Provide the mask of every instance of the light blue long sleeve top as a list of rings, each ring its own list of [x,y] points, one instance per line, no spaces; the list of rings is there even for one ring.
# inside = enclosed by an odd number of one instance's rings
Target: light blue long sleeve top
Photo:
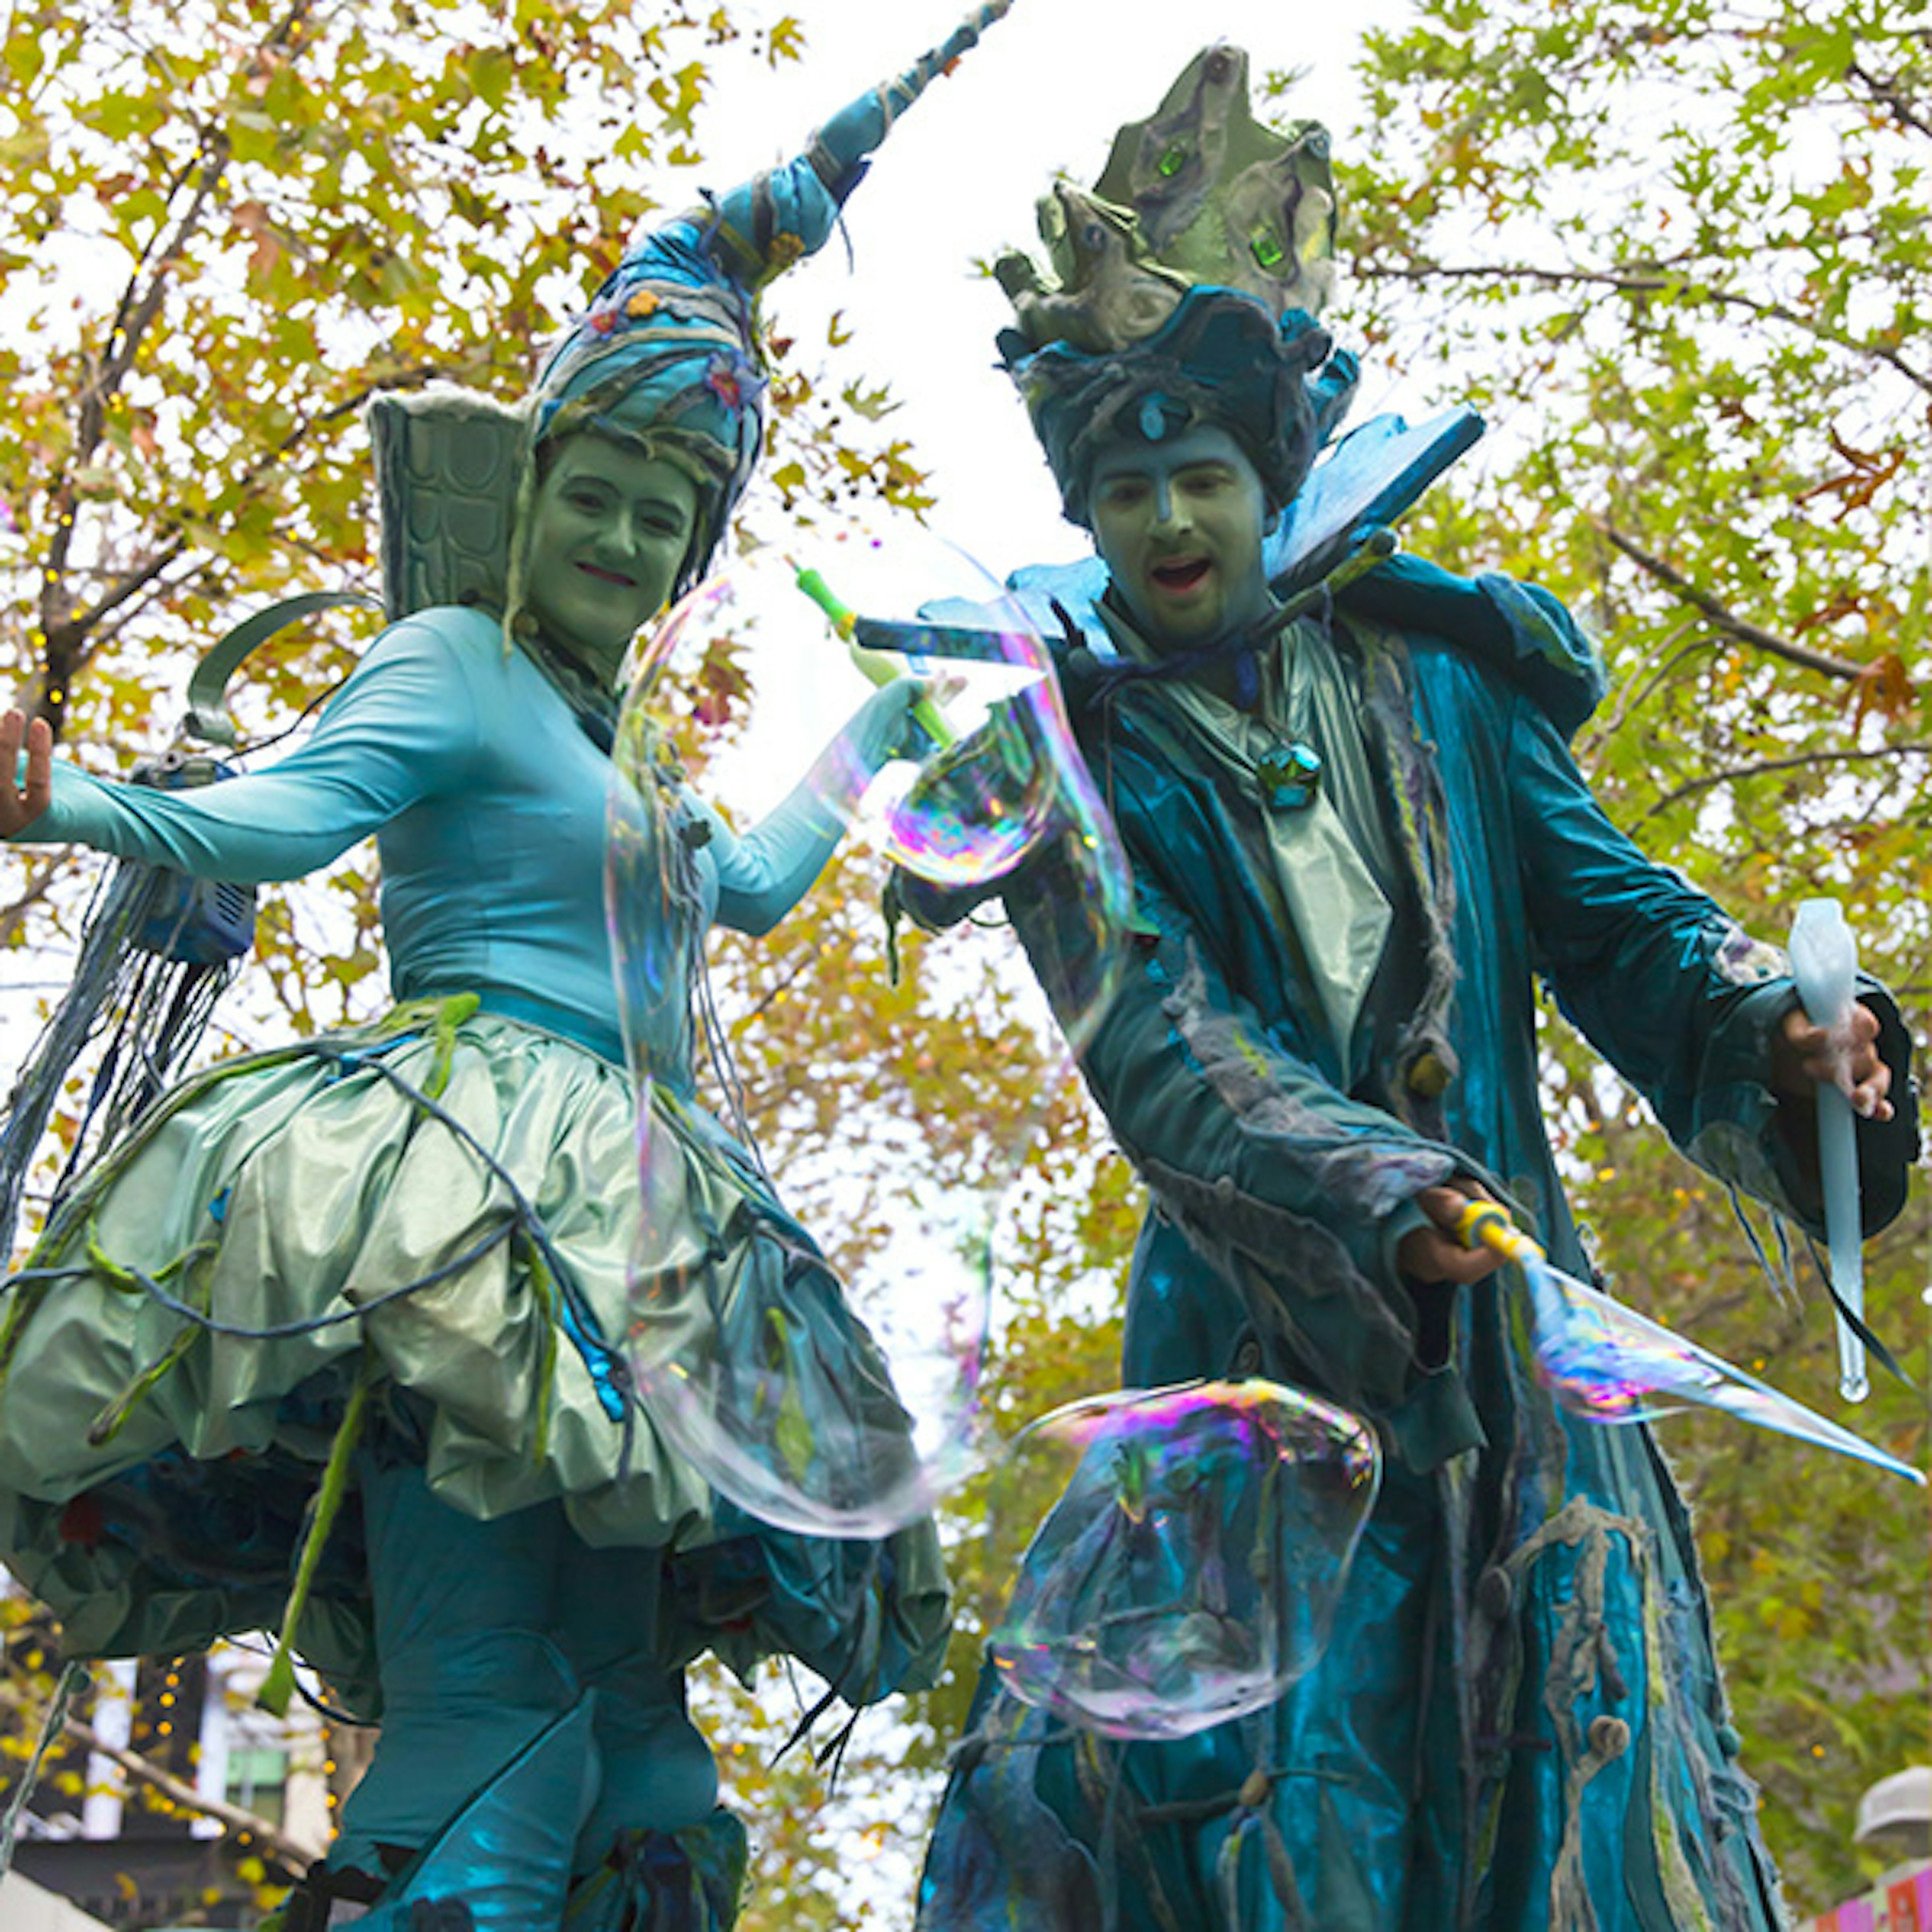
[[[446,606],[414,614],[382,632],[300,749],[274,766],[195,791],[165,792],[99,778],[56,760],[52,804],[16,841],[38,845],[75,842],[200,876],[248,885],[300,878],[324,867],[373,832],[382,862],[381,908],[393,991],[398,1000],[473,991],[487,1009],[546,1027],[620,1064],[622,1054],[604,904],[603,864],[610,759],[584,734],[568,706],[522,650],[506,646],[496,618],[480,610]],[[694,854],[704,919],[755,934],[769,929],[806,892],[830,856],[842,828],[806,783],[743,836],[700,805],[712,836]]]

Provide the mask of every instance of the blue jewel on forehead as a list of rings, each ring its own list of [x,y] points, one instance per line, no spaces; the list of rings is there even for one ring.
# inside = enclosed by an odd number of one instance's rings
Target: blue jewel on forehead
[[[1314,747],[1297,742],[1272,748],[1257,760],[1256,772],[1264,800],[1272,809],[1292,811],[1304,808],[1313,801],[1318,790],[1323,760]]]
[[[1138,422],[1142,434],[1149,442],[1158,442],[1164,440],[1169,430],[1169,406],[1166,398],[1157,392],[1144,398],[1139,410]]]

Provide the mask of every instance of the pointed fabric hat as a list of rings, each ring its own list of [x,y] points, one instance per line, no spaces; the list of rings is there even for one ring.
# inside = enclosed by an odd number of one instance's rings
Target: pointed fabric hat
[[[1277,133],[1254,120],[1248,102],[1248,58],[1240,49],[1216,43],[1190,62],[1152,117],[1124,127],[1093,194],[1060,182],[1040,206],[1048,272],[1018,253],[1003,256],[994,271],[1015,304],[1018,326],[999,338],[1004,363],[1021,390],[1073,521],[1088,521],[1087,480],[1096,448],[1122,434],[1156,442],[1199,422],[1227,428],[1250,453],[1274,508],[1288,501],[1352,394],[1358,367],[1352,355],[1336,353],[1313,316],[1331,290],[1336,207],[1327,134],[1316,122],[1300,121]]]
[[[640,233],[572,331],[550,351],[535,386],[529,432],[532,446],[586,428],[634,444],[689,470],[701,488],[700,526],[678,588],[700,574],[754,467],[763,444],[765,375],[756,332],[756,298],[786,268],[818,250],[832,232],[841,209],[897,118],[1011,8],[1012,0],[990,0],[904,74],[857,98],[812,136],[804,154],[667,224]]]
[[[551,350],[524,408],[448,386],[376,397],[368,411],[380,496],[385,605],[392,620],[431,605],[480,602],[514,619],[523,597],[522,544],[534,494],[539,446],[575,430],[590,428],[680,464],[700,485],[699,523],[676,586],[680,592],[703,572],[755,466],[762,443],[764,371],[757,339],[755,300],[779,272],[824,244],[842,206],[896,119],[1010,8],[1012,0],[988,0],[948,39],[896,79],[859,97],[810,139],[804,154],[662,226],[640,230],[584,314]]]

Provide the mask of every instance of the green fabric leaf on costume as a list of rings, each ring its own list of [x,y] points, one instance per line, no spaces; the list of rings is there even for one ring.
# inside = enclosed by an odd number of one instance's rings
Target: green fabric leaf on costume
[[[775,1308],[769,1311],[767,1319],[772,1340],[772,1360],[782,1378],[778,1415],[773,1440],[791,1475],[802,1481],[811,1467],[814,1452],[815,1436],[800,1394],[797,1379],[788,1371],[790,1351],[790,1324],[782,1310]]]

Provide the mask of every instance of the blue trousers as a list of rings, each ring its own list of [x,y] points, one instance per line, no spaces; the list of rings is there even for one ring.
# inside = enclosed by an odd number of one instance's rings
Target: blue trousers
[[[344,1807],[332,1864],[382,1870],[379,1845],[417,1850],[538,1733],[593,1692],[595,1764],[590,1777],[556,1796],[560,1810],[574,1810],[572,1870],[594,1869],[624,1828],[676,1832],[709,1818],[718,1797],[715,1762],[686,1711],[682,1672],[658,1660],[659,1604],[664,1586],[662,1552],[645,1548],[592,1549],[574,1533],[560,1504],[541,1504],[491,1522],[476,1520],[437,1501],[416,1464],[365,1450],[358,1460],[383,1700],[382,1731],[370,1769]]]

